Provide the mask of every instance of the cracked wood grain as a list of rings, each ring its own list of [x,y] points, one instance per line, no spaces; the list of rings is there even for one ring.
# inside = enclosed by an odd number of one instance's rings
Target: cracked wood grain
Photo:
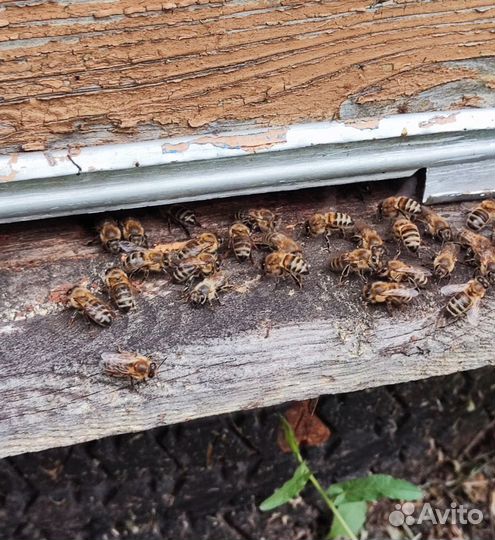
[[[495,105],[493,71],[495,6],[487,0],[467,0],[461,4],[453,0],[397,0],[384,3],[367,0],[309,2],[261,0],[212,3],[196,0],[170,2],[118,0],[107,2],[6,2],[0,12],[0,151],[38,150],[174,136],[241,126],[285,125],[312,120],[352,119],[396,113]]]
[[[6,226],[0,239],[0,400],[0,456],[44,449],[216,414],[314,397],[323,394],[346,392],[494,365],[492,316],[495,305],[492,292],[483,304],[481,324],[475,329],[461,322],[433,332],[439,308],[444,302],[435,283],[420,295],[416,303],[391,317],[384,309],[364,308],[360,298],[361,283],[354,279],[346,286],[338,286],[338,277],[327,272],[328,253],[319,239],[304,240],[304,251],[313,268],[301,292],[288,283],[275,290],[272,281],[260,278],[259,269],[248,264],[240,265],[228,257],[224,264],[238,290],[222,297],[222,305],[213,310],[192,309],[183,303],[180,289],[161,277],[148,280],[138,298],[138,309],[127,316],[120,316],[109,329],[89,328],[80,320],[69,327],[69,314],[56,303],[58,287],[87,279],[97,284],[97,277],[113,258],[94,245],[86,245],[92,237],[91,222],[87,217]],[[282,215],[284,226],[301,222],[309,213],[332,205],[373,222],[376,201],[390,192],[387,186],[375,184],[372,196],[347,188],[308,190],[304,192],[197,204],[196,208],[208,228],[224,232],[235,209],[263,204]],[[118,347],[152,354],[165,361],[158,378],[132,392],[127,385],[108,378],[99,371],[100,354]],[[176,229],[171,236],[155,210],[149,210],[140,214],[153,243],[181,237]],[[458,206],[442,207],[442,212],[457,224],[462,219]],[[331,247],[336,251],[351,247],[348,241],[334,238]],[[461,266],[452,282],[467,281],[469,269]],[[385,223],[376,225],[386,234]]]

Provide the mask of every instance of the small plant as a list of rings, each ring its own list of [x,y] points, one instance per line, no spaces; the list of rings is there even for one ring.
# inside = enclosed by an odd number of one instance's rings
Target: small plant
[[[293,429],[286,419],[282,417],[282,426],[287,443],[299,464],[291,479],[286,482],[260,505],[261,511],[269,511],[288,502],[299,495],[309,481],[320,495],[333,515],[332,525],[327,537],[329,539],[346,538],[357,540],[357,535],[363,527],[366,518],[368,503],[386,498],[394,500],[420,500],[423,494],[420,489],[407,481],[396,479],[388,475],[378,474],[331,485],[328,489],[324,489],[302,456]]]

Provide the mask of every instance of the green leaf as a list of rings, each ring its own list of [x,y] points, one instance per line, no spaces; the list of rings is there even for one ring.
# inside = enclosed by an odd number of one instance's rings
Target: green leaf
[[[367,511],[367,503],[363,501],[357,501],[355,502],[350,502],[342,503],[338,508],[339,512],[353,534],[357,535],[365,523]],[[340,521],[335,516],[333,517],[332,526],[328,538],[332,539],[343,538],[349,538]]]
[[[403,500],[417,500],[422,498],[423,494],[421,490],[413,484],[404,480],[398,479],[388,475],[376,474],[364,478],[360,478],[332,485],[327,490],[328,495],[333,498],[339,497],[339,502],[343,500],[347,502],[364,501],[375,501],[384,498]]]
[[[299,446],[292,427],[286,419],[285,417],[281,417],[282,428],[284,433],[285,438],[289,447],[294,454],[297,455],[299,454]]]
[[[260,508],[261,511],[269,511],[288,502],[299,494],[305,486],[311,474],[312,473],[304,461],[299,466],[294,473],[291,479],[286,482],[269,497],[261,503]]]

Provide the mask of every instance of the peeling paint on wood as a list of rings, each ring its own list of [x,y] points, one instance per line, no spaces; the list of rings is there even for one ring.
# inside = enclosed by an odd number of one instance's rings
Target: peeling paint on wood
[[[74,144],[83,146],[208,133],[224,129],[281,126],[310,121],[362,118],[405,111],[414,112],[459,108],[465,106],[487,107],[495,104],[493,61],[495,57],[495,8],[490,0],[467,0],[461,4],[454,0],[400,0],[378,4],[369,0],[312,1],[308,2],[261,0],[213,3],[193,0],[170,2],[119,0],[111,2],[51,2],[44,0],[34,3],[6,2],[1,13],[0,58],[0,152],[55,149]]]

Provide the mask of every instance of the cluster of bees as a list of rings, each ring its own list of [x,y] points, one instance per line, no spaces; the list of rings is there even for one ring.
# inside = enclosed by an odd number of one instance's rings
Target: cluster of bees
[[[358,243],[358,248],[330,258],[330,270],[341,273],[341,279],[353,271],[364,279],[366,274],[383,279],[364,284],[363,297],[366,302],[374,304],[383,303],[390,307],[408,303],[419,294],[419,290],[425,287],[432,272],[425,268],[409,264],[399,259],[401,249],[417,255],[424,247],[418,224],[422,225],[426,234],[443,243],[440,251],[433,257],[433,272],[438,279],[450,278],[459,260],[461,248],[467,250],[464,262],[476,267],[475,275],[468,283],[444,286],[441,290],[442,294],[450,296],[444,314],[455,319],[466,315],[471,324],[477,324],[479,313],[479,305],[489,287],[495,283],[495,249],[490,239],[478,233],[495,219],[495,200],[485,200],[468,213],[465,228],[456,231],[447,220],[432,210],[421,205],[414,199],[403,196],[385,198],[378,206],[379,217],[390,220],[392,233],[399,245],[399,250],[393,259],[385,260],[386,249],[384,241],[375,229],[362,222],[355,223],[351,216],[336,212],[315,215],[307,221],[308,232],[313,235],[328,234],[334,229],[338,229],[345,235],[349,235]]]
[[[466,252],[464,262],[476,267],[475,276],[467,283],[442,287],[442,293],[451,296],[445,307],[445,314],[453,318],[465,316],[473,325],[477,322],[480,303],[489,287],[495,283],[495,246],[479,232],[495,219],[495,200],[485,200],[468,213],[465,228],[456,231],[446,219],[409,197],[398,196],[385,199],[378,205],[378,216],[390,222],[391,233],[400,247],[394,258],[388,259],[384,240],[373,227],[342,212],[315,213],[302,224],[308,237],[324,237],[330,250],[330,238],[336,231],[357,244],[356,248],[330,257],[328,269],[341,275],[341,281],[354,272],[365,281],[362,293],[365,303],[384,304],[390,308],[411,302],[427,284],[432,273],[439,279],[450,278],[459,261],[461,248]],[[203,228],[192,210],[178,205],[161,210],[170,228],[173,223],[185,232],[187,240],[150,247],[142,224],[136,218],[127,218],[119,223],[112,219],[106,219],[98,226],[98,239],[106,251],[121,257],[120,262],[105,270],[104,281],[109,297],[118,310],[126,313],[135,307],[134,292],[138,287],[132,278],[139,273],[145,280],[150,273],[168,273],[172,282],[185,286],[185,298],[193,307],[219,301],[219,293],[232,288],[227,275],[221,269],[221,250],[229,252],[240,262],[252,261],[254,249],[267,250],[260,265],[264,274],[279,279],[288,275],[300,288],[310,269],[300,245],[295,239],[278,231],[280,217],[267,209],[253,209],[238,212],[228,232],[228,242],[224,243],[215,233],[204,231],[192,239],[189,227]],[[106,373],[118,377],[129,377],[136,382],[154,377],[158,365],[149,358],[129,352],[105,353],[103,360]],[[67,292],[67,304],[95,324],[105,327],[111,324],[115,315],[109,305],[83,286],[75,286]],[[424,248],[420,227],[431,237],[441,242],[441,248],[434,256],[431,270],[399,260],[401,249],[417,256]]]

